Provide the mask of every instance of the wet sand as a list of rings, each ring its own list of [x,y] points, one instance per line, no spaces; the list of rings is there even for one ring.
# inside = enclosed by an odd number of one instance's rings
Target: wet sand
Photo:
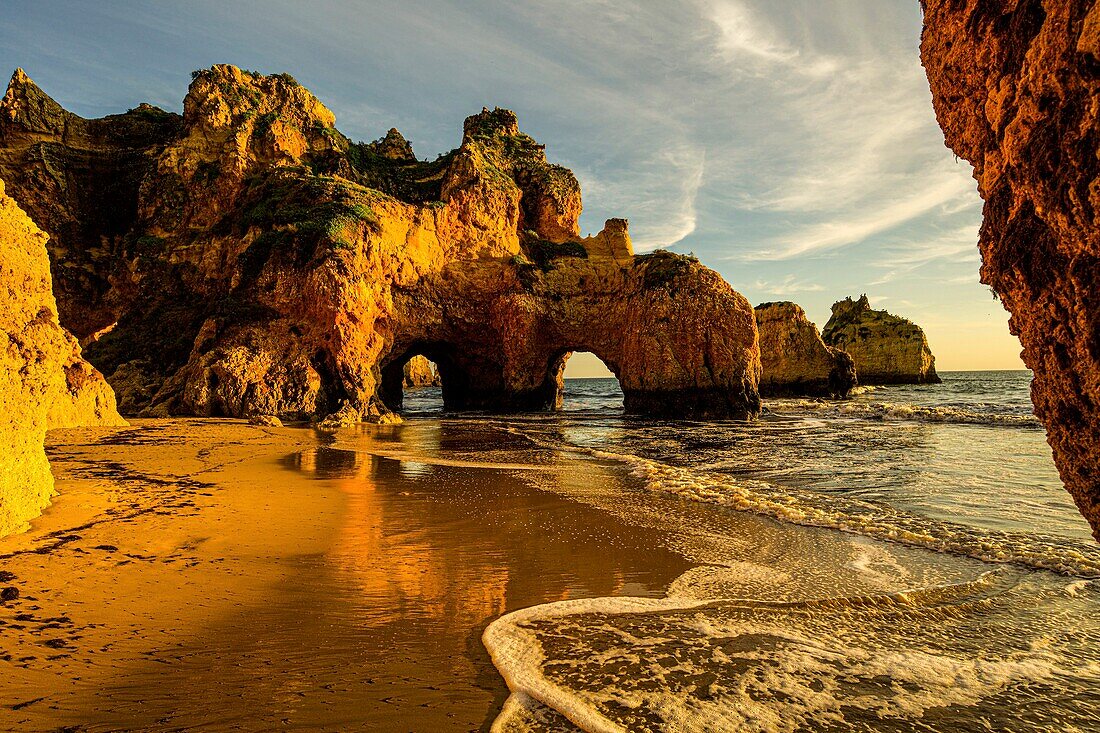
[[[201,726],[232,730],[475,730],[489,727],[509,693],[479,641],[485,625],[507,611],[549,601],[609,595],[662,596],[668,583],[691,566],[682,556],[663,547],[653,529],[629,525],[589,506],[533,487],[523,475],[562,469],[549,463],[525,468],[496,456],[506,469],[398,459],[337,447],[332,436],[306,429],[261,429],[230,421],[139,421],[131,429],[63,431],[51,435],[50,455],[61,493],[29,533],[0,540],[0,570],[20,595],[0,607],[0,729],[175,730]],[[432,441],[429,452],[477,455],[482,438],[466,431],[457,440]],[[378,452],[403,445],[399,427],[381,438]],[[587,480],[599,481],[602,468],[592,464]]]

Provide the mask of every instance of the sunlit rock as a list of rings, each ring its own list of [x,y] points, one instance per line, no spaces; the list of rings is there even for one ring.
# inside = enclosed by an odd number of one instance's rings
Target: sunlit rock
[[[826,345],[814,323],[809,320],[801,307],[791,302],[773,302],[759,305],[755,309],[760,345],[762,369],[760,390],[763,395],[803,395],[845,397],[857,382],[856,370],[851,356],[845,352]]]
[[[867,298],[865,294],[857,300],[847,298],[832,305],[832,315],[822,331],[822,338],[829,346],[848,353],[854,361],[859,383],[865,385],[936,383],[941,381],[935,370],[935,360],[922,329],[913,322],[885,311],[871,309]]]
[[[543,410],[560,404],[563,356],[574,350],[592,351],[616,371],[629,411],[680,416],[748,417],[757,414],[759,361],[752,307],[716,274],[689,258],[665,252],[634,257],[625,220],[613,219],[595,237],[580,237],[581,193],[573,173],[547,161],[544,147],[522,132],[512,111],[486,109],[464,121],[462,146],[432,161],[420,161],[396,129],[374,143],[352,143],[336,129],[334,115],[289,75],[264,76],[224,65],[195,73],[181,117],[146,106],[100,120],[83,120],[65,111],[23,75],[17,73],[0,108],[0,175],[9,177],[11,192],[54,238],[53,266],[62,302],[62,321],[89,343],[86,354],[115,383],[127,410],[149,415],[278,416],[284,418],[387,421],[400,404],[404,365],[412,356],[423,355],[437,364],[448,409]]]

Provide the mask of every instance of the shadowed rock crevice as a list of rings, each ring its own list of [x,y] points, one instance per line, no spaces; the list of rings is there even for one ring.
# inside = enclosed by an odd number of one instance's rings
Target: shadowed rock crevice
[[[549,364],[570,348],[590,350],[617,364],[628,411],[681,416],[749,417],[757,413],[759,362],[752,308],[726,282],[692,259],[666,252],[634,257],[625,220],[611,219],[597,236],[580,237],[581,190],[571,171],[548,162],[544,147],[522,132],[512,111],[485,109],[465,120],[461,147],[432,161],[421,161],[396,129],[373,143],[352,143],[335,128],[335,116],[289,75],[264,76],[225,65],[194,73],[181,117],[142,107],[113,118],[85,121],[65,111],[18,72],[0,109],[0,175],[57,241],[52,267],[74,284],[60,291],[68,319],[87,342],[87,357],[107,374],[126,410],[147,415],[277,415],[284,418],[387,419],[400,400],[398,372],[418,352],[439,364],[447,409],[535,410],[557,405]],[[125,188],[124,202],[90,230],[73,229],[113,186]],[[35,156],[44,144],[58,149],[48,165]],[[42,186],[36,177],[53,174],[66,185]]]

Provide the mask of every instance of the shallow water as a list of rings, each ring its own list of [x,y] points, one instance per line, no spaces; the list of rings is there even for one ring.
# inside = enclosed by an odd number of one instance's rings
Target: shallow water
[[[850,401],[773,400],[760,423],[690,425],[626,419],[617,413],[615,384],[603,380],[569,385],[575,414],[504,421],[500,427],[549,445],[624,464],[652,495],[686,498],[723,516],[721,508],[778,518],[784,526],[820,526],[871,538],[849,558],[815,552],[796,540],[785,557],[747,547],[735,555],[712,547],[690,556],[707,564],[675,580],[665,601],[607,598],[546,605],[511,614],[489,626],[484,640],[517,695],[496,723],[499,730],[544,729],[548,715],[562,714],[586,730],[1100,730],[1096,685],[1100,680],[1100,595],[1092,579],[1100,575],[1100,553],[1058,481],[1041,428],[1029,413],[1026,373],[948,373],[942,386],[884,388],[866,391]],[[857,591],[844,578],[855,568],[871,588]],[[958,564],[967,559],[986,561],[976,567]]]

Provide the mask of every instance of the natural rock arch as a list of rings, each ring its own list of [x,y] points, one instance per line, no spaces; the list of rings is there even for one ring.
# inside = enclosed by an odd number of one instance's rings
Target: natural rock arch
[[[597,357],[612,374],[622,390],[622,382],[620,376],[620,369],[616,363],[589,348],[581,346],[560,349],[548,362],[544,386],[547,409],[558,410],[564,409],[565,373],[568,360],[575,354],[581,352],[590,353]]]
[[[749,417],[760,408],[756,387],[760,369],[752,308],[716,274],[690,259],[664,252],[619,259],[597,254],[608,249],[606,239],[616,237],[628,248],[624,222],[612,220],[599,236],[584,241],[585,250],[555,257],[548,264],[481,263],[475,270],[460,262],[445,268],[438,278],[393,291],[393,329],[400,334],[388,351],[400,361],[413,344],[461,344],[451,357],[469,383],[463,391],[462,407],[503,411],[553,409],[558,402],[558,378],[552,375],[554,363],[569,351],[590,351],[605,361],[619,378],[627,411],[647,414]]]
[[[390,406],[399,403],[395,366],[417,349],[441,365],[446,403],[453,409],[525,410],[546,408],[547,362],[563,349],[583,344],[618,364],[628,410],[653,414],[750,417],[759,411],[759,359],[752,309],[723,279],[691,258],[665,253],[634,257],[625,220],[611,219],[596,237],[579,237],[580,188],[570,170],[548,163],[543,146],[521,132],[513,112],[486,109],[464,121],[462,146],[432,162],[419,161],[396,129],[372,144],[353,143],[337,131],[333,114],[288,75],[264,76],[225,65],[195,73],[181,117],[146,106],[102,120],[84,120],[66,111],[17,71],[0,106],[0,179],[8,180],[12,193],[56,238],[53,267],[65,278],[63,314],[90,344],[86,353],[120,392],[122,404],[148,415],[183,414],[245,416],[261,413],[301,419],[334,414],[341,421],[390,419]],[[128,218],[104,223],[84,217],[105,185],[126,193]],[[64,175],[77,163],[93,175]],[[86,218],[87,227],[66,226]]]
[[[469,377],[455,357],[457,350],[454,345],[443,343],[422,343],[418,342],[401,349],[392,351],[390,355],[380,362],[379,397],[391,411],[400,412],[403,406],[405,386],[406,366],[410,360],[418,356],[424,357],[434,364],[438,373],[444,408],[450,410],[466,409],[465,393],[469,382]]]

